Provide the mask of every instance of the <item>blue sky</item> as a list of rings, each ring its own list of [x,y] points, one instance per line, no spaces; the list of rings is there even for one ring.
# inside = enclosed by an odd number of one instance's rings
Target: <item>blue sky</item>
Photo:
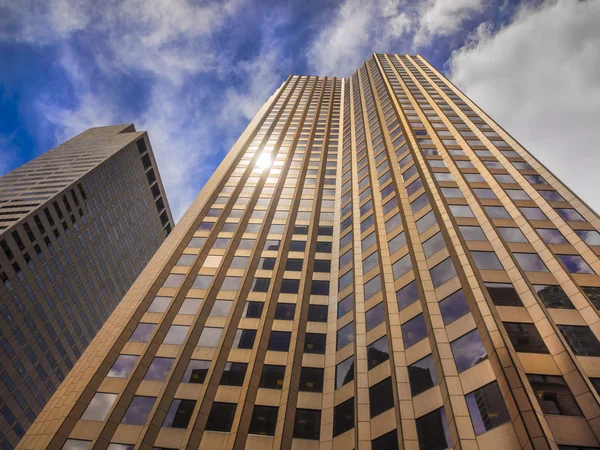
[[[100,2],[89,0],[0,0],[0,174],[6,173],[91,126],[133,122],[139,130],[148,130],[174,215],[180,217],[257,110],[290,73],[346,77],[374,52],[420,53],[439,68],[595,209],[600,210],[595,173],[589,167],[600,167],[597,132],[600,115],[600,1],[551,0],[381,0],[303,1],[107,0]]]

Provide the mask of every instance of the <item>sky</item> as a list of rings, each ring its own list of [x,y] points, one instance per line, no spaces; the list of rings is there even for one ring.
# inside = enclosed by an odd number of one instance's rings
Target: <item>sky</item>
[[[259,108],[290,74],[347,77],[375,52],[422,54],[593,208],[600,212],[598,172],[600,165],[600,34],[600,0],[262,0],[18,0],[0,0],[0,176],[90,127],[133,122],[138,130],[148,131],[174,217],[178,220]]]

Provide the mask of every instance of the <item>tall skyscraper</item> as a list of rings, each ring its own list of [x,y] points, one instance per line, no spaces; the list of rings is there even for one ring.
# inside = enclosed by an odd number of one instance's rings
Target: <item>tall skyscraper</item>
[[[260,110],[165,243],[109,319],[18,447],[24,449],[295,449],[531,449],[599,447],[600,323],[597,307],[600,303],[600,218],[487,115],[420,56],[375,55],[347,79],[290,76]]]
[[[136,132],[133,124],[90,129],[8,174],[0,179],[0,372],[0,449],[12,449],[34,420],[171,230],[173,221],[146,132]]]

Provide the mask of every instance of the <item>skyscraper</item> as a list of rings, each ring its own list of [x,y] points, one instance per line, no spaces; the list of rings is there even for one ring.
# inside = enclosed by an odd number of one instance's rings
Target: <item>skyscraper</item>
[[[136,132],[132,124],[90,129],[13,171],[0,179],[0,352],[0,448],[10,449],[16,444],[57,388],[171,230],[173,222],[146,132]]]
[[[599,365],[600,218],[487,115],[420,56],[375,55],[347,79],[290,76],[260,110],[164,244],[18,446],[24,449],[224,448],[229,449],[406,449],[481,448],[490,449],[599,447]]]

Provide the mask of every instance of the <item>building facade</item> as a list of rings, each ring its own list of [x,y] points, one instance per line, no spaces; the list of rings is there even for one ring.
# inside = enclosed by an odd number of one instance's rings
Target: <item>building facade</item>
[[[600,218],[550,172],[421,56],[376,54],[347,79],[291,75],[260,110],[33,425],[18,447],[24,449],[354,449],[574,449],[599,447],[600,306]]]
[[[13,171],[0,179],[0,345],[0,449],[13,449],[42,409],[171,230],[173,221],[146,132],[136,132],[132,124],[90,129]]]

